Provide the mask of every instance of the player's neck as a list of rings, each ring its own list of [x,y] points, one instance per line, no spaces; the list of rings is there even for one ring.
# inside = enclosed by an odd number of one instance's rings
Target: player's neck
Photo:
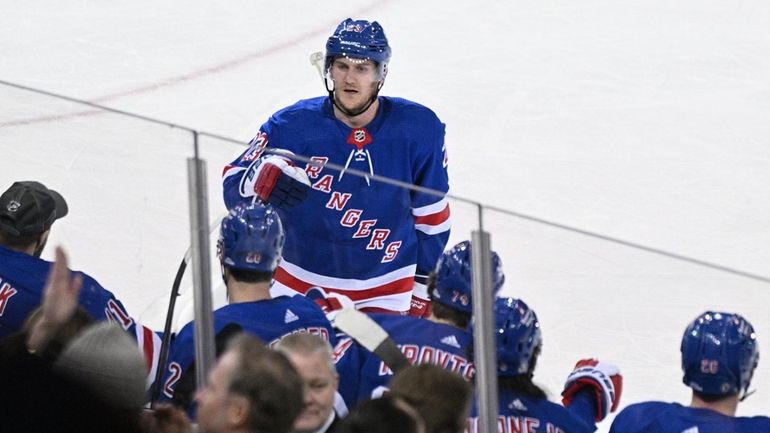
[[[237,282],[231,279],[227,287],[229,303],[237,303],[252,302],[272,299],[269,289],[270,285],[270,282],[258,283]]]
[[[376,116],[379,104],[379,99],[376,99],[367,109],[367,110],[360,114],[355,116],[349,116],[344,113],[335,105],[333,106],[335,117],[351,128],[360,128],[365,126],[372,122]]]
[[[701,399],[697,395],[693,395],[690,407],[697,408],[702,408],[709,409],[727,416],[735,416],[737,408],[738,399],[737,395],[730,396],[720,400],[712,402],[707,402]]]
[[[455,327],[458,327],[457,324],[450,320],[436,317],[431,311],[431,313],[427,319],[435,323],[439,323],[444,324]]]

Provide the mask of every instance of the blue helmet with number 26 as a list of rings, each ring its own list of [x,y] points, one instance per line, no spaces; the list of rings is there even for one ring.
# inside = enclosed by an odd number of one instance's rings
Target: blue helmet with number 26
[[[681,343],[683,382],[694,390],[711,395],[729,395],[747,391],[759,358],[757,339],[753,326],[739,314],[707,311],[694,320],[685,330]]]
[[[437,263],[435,270],[435,284],[431,291],[432,300],[464,313],[472,314],[472,285],[471,270],[472,266],[471,253],[471,243],[466,240],[457,244],[442,254]],[[495,298],[502,287],[505,280],[500,259],[496,252],[492,251],[491,263],[492,269],[492,288]]]
[[[275,270],[281,258],[285,237],[280,218],[272,206],[259,203],[255,203],[244,206],[237,206],[230,210],[229,214],[222,220],[217,248],[217,253],[223,266],[247,271],[266,272],[271,272]]]
[[[391,49],[382,27],[377,21],[370,22],[365,20],[355,20],[348,18],[339,24],[335,31],[328,39],[326,44],[325,67],[327,71],[335,57],[342,56],[351,59],[373,60],[379,66],[380,77],[384,78],[386,68],[391,56]]]

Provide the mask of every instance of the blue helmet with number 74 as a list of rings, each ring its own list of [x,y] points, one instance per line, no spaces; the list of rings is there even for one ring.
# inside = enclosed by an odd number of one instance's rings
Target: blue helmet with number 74
[[[757,337],[751,324],[739,314],[707,311],[694,320],[685,330],[681,343],[682,367],[684,373],[683,382],[696,391],[711,395],[729,395],[747,391],[759,358]]]
[[[472,250],[470,241],[465,240],[457,244],[442,254],[437,263],[435,270],[435,278],[434,285],[431,291],[432,300],[464,313],[472,314],[472,279],[471,275],[472,263],[471,255]],[[496,252],[492,251],[491,256],[492,288],[495,298],[502,287],[505,280],[500,259]]]
[[[222,265],[227,268],[260,272],[271,272],[275,270],[281,258],[285,237],[280,218],[272,206],[259,203],[255,203],[244,206],[235,206],[221,222],[220,235],[217,246],[217,252]]]

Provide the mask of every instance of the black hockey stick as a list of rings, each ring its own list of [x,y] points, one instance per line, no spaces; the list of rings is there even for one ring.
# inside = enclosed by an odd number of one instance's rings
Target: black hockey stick
[[[153,409],[160,395],[161,383],[164,373],[171,341],[171,330],[175,308],[176,300],[179,295],[179,288],[188,264],[192,257],[192,251],[190,246],[186,252],[179,266],[172,286],[166,318],[160,352],[156,369],[156,373],[152,387],[150,397],[151,408]],[[212,233],[219,225],[226,214],[222,214],[209,226],[209,233]]]
[[[165,366],[168,356],[171,338],[171,328],[173,320],[173,313],[175,308],[176,300],[179,294],[179,287],[188,263],[191,257],[189,248],[187,253],[182,260],[179,266],[173,283],[169,301],[169,306],[167,312],[160,352],[158,362],[156,369],[156,373],[151,392],[151,407],[153,409],[160,395],[161,383],[165,370]]]
[[[355,340],[365,348],[373,353],[379,358],[395,373],[402,369],[411,365],[409,361],[401,351],[395,342],[379,324],[365,314],[352,308],[346,308],[339,311],[334,320],[334,326],[348,335]]]

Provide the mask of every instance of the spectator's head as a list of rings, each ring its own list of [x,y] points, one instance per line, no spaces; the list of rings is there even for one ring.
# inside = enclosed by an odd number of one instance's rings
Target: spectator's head
[[[752,326],[748,321],[738,314],[708,311],[699,316],[686,328],[681,342],[682,368],[684,373],[683,382],[693,390],[703,400],[712,401],[741,393],[746,393],[758,362],[759,355],[756,335]]]
[[[74,380],[115,408],[138,411],[147,400],[146,385],[148,371],[143,355],[134,341],[121,327],[109,322],[99,322],[86,328],[73,339],[63,350],[55,363],[55,369]]]
[[[244,206],[238,206],[230,210],[229,214],[222,220],[217,249],[225,280],[230,277],[243,282],[269,282],[280,260],[285,238],[283,229],[279,216],[271,206],[255,203]]]
[[[46,346],[41,356],[47,359],[54,360],[58,358],[64,347],[86,328],[94,323],[94,319],[90,315],[83,307],[78,306],[70,318],[55,330],[51,339]],[[43,307],[38,307],[32,311],[25,321],[22,327],[22,333],[27,336],[41,319],[43,314]]]
[[[293,432],[308,433],[319,430],[324,424],[333,420],[334,416],[334,403],[339,379],[334,363],[332,348],[326,340],[319,336],[307,333],[295,333],[283,338],[274,348],[287,356],[304,381],[304,409],[294,424]]]
[[[65,216],[68,212],[67,204],[61,195],[57,192],[49,189],[39,182],[31,181],[16,182],[0,196],[0,244],[12,249],[24,252],[39,257],[46,244],[49,231],[54,221]]]
[[[371,400],[366,400],[355,406],[342,422],[338,430],[339,433],[426,433],[425,426],[423,421],[415,409],[402,400],[387,395]]]
[[[459,375],[431,364],[423,364],[408,367],[396,373],[390,383],[390,396],[403,400],[416,410],[425,423],[427,433],[462,433],[465,427],[465,421],[469,415],[472,395],[472,386]]]
[[[433,302],[432,307],[433,314],[436,318],[448,320],[457,326],[463,328],[467,327],[472,313],[472,250],[470,241],[462,241],[443,253],[437,263],[435,270],[431,273],[428,283],[428,292]],[[505,280],[500,259],[496,252],[491,252],[492,289],[495,297],[502,287]]]
[[[243,431],[265,433],[285,433],[289,431],[303,407],[303,381],[284,354],[266,348],[254,337],[247,334],[240,334],[232,339],[225,353],[220,357],[209,375],[208,382],[195,398],[198,405],[197,420],[202,430],[208,432],[226,432]]]

